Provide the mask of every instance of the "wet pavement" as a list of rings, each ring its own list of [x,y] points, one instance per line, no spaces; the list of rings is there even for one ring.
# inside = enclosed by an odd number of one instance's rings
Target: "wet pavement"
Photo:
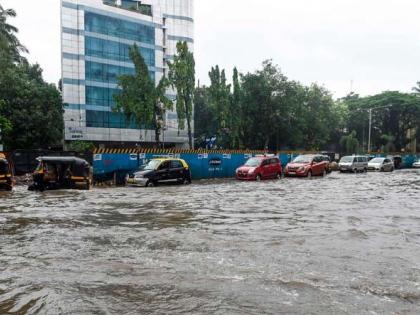
[[[326,178],[296,179],[248,183],[231,180],[202,181],[188,186],[172,186],[147,189],[137,188],[95,189],[91,191],[60,191],[40,193],[29,192],[19,186],[13,194],[0,194],[0,314],[420,314],[420,171],[403,170],[392,173],[352,174],[333,173]]]

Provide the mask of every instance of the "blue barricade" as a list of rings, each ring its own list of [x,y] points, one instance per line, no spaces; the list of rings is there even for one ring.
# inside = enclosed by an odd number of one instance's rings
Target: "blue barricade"
[[[116,176],[118,182],[123,181],[126,175],[139,169],[140,166],[146,163],[153,158],[166,157],[180,158],[185,160],[190,167],[193,179],[227,178],[235,176],[236,169],[245,163],[245,161],[256,154],[236,153],[232,154],[226,153],[133,153],[120,154],[114,153],[104,153],[102,154],[94,154],[93,159],[94,177],[98,180],[108,180]],[[292,154],[284,153],[278,155],[283,167],[300,154],[296,153]],[[417,159],[416,155],[407,155],[402,156],[403,163],[402,167],[409,168]]]

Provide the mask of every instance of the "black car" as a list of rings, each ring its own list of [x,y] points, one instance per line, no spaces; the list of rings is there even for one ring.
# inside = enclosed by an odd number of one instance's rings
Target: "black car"
[[[127,184],[131,185],[148,187],[152,187],[157,185],[160,183],[168,183],[173,182],[182,184],[191,183],[191,173],[188,165],[185,161],[181,159],[176,159],[164,158],[162,159],[154,159],[150,161],[145,165],[137,172],[133,174],[130,174],[127,180]]]

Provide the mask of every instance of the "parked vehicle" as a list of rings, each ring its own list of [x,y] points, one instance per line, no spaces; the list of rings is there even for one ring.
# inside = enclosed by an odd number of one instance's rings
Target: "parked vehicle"
[[[394,169],[400,169],[403,165],[403,161],[401,156],[397,155],[395,156],[388,156],[387,158],[391,160],[394,165]]]
[[[413,163],[412,167],[415,168],[420,168],[420,159],[418,160],[417,161]]]
[[[276,178],[280,179],[282,175],[282,167],[280,161],[278,157],[270,156],[259,156],[248,159],[247,161],[243,166],[239,167],[236,171],[236,178],[239,180],[255,180],[259,181],[265,179],[272,179]]]
[[[395,168],[394,163],[391,159],[378,157],[373,159],[368,162],[368,170],[371,171],[383,171],[381,172],[387,171],[391,172],[394,171]]]
[[[75,157],[38,157],[37,160],[39,163],[37,168],[33,174],[33,184],[29,186],[29,190],[36,190],[38,191],[64,189],[78,189],[89,190],[92,182],[92,170],[89,163],[86,160]]]
[[[4,154],[0,153],[0,190],[2,190],[11,191],[13,188],[15,183],[13,173],[13,169],[11,168],[9,163]]]
[[[366,156],[345,156],[343,157],[342,157],[339,163],[339,168],[340,172],[366,172],[368,168],[368,157]]]
[[[330,164],[328,157],[321,155],[300,155],[287,165],[285,171],[285,175],[289,177],[291,176],[304,177],[310,177],[320,175],[325,176],[330,170],[329,164]]]
[[[191,183],[191,173],[188,164],[182,159],[161,158],[151,160],[146,164],[141,167],[139,171],[128,175],[127,184],[131,185],[149,187],[153,187],[163,183],[169,183],[173,182],[182,184]]]

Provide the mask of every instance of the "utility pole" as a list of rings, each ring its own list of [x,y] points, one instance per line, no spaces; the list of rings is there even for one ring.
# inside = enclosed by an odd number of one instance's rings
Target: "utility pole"
[[[372,109],[369,109],[369,127],[368,144],[368,154],[372,153],[371,152],[371,140],[372,124]]]

